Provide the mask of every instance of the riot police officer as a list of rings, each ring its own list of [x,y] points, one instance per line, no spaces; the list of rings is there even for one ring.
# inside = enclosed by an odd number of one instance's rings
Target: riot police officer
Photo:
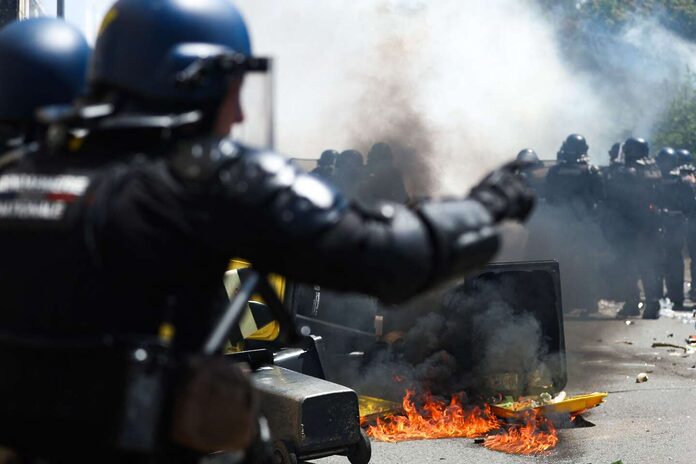
[[[662,179],[661,172],[653,160],[649,158],[649,145],[644,139],[631,137],[624,142],[622,149],[625,165],[607,185],[607,206],[612,218],[611,227],[618,238],[616,246],[623,272],[611,276],[615,287],[625,304],[618,314],[618,317],[640,315],[638,280],[642,281],[646,301],[643,318],[650,319],[659,317],[659,300],[662,294],[658,271],[661,261],[658,243],[660,239],[659,190]]]
[[[343,195],[349,199],[354,200],[358,198],[361,186],[365,177],[365,168],[363,154],[354,149],[348,149],[339,154],[336,161],[335,180],[335,184]]]
[[[245,22],[229,0],[160,1],[118,0],[106,16],[95,48],[89,80],[91,96],[87,106],[78,106],[73,118],[58,120],[52,128],[51,144],[30,159],[24,159],[0,172],[0,249],[0,291],[3,295],[0,330],[48,339],[105,336],[115,339],[154,335],[169,320],[175,352],[187,353],[199,348],[223,302],[220,282],[231,256],[246,258],[259,269],[335,289],[364,292],[388,301],[404,300],[489,261],[499,246],[497,223],[527,218],[534,196],[509,166],[491,173],[463,199],[425,202],[413,209],[388,202],[370,213],[354,206],[329,185],[305,173],[280,154],[246,147],[229,138],[230,129],[244,119],[239,97],[245,75],[269,70],[264,60],[253,56]],[[99,448],[100,427],[94,425],[89,441],[74,433],[78,417],[53,432],[62,438],[51,442],[70,452],[71,462],[92,461]],[[21,392],[24,378],[1,367],[1,391]],[[41,436],[13,425],[11,436],[39,441]],[[135,351],[134,360],[148,360],[147,351]],[[15,409],[5,419],[23,414]],[[99,387],[100,378],[89,378]],[[42,292],[34,291],[40,280]]]
[[[663,147],[655,157],[655,161],[661,172],[662,176],[659,193],[660,197],[659,203],[660,209],[662,240],[661,251],[660,284],[664,280],[667,292],[666,296],[673,302],[675,310],[682,310],[684,299],[684,259],[682,254],[686,237],[686,214],[689,208],[690,199],[692,190],[683,180],[678,168],[680,162],[674,149],[670,147]]]
[[[314,175],[329,181],[333,179],[335,172],[335,163],[339,153],[335,150],[325,150],[321,155],[317,163],[317,167],[310,173]]]
[[[602,236],[604,242],[603,246],[604,250],[601,254],[600,270],[600,274],[603,278],[603,285],[601,285],[601,293],[604,298],[615,300],[621,297],[614,288],[612,280],[615,275],[622,272],[622,265],[617,254],[616,250],[621,246],[622,240],[614,223],[614,216],[611,210],[607,208],[606,202],[602,202],[599,206],[599,214]],[[604,185],[603,189],[606,193],[606,186],[612,183],[616,174],[622,170],[624,165],[619,156],[620,154],[621,143],[618,142],[613,144],[608,152],[609,158],[609,165],[600,167],[600,171]]]
[[[693,156],[688,149],[678,149],[677,155],[680,174],[685,184],[691,188],[691,194],[687,214],[687,226],[686,239],[687,249],[690,259],[690,272],[691,278],[689,296],[692,302],[696,301],[696,167],[694,164]]]
[[[516,159],[521,162],[522,162],[531,167],[539,167],[544,166],[540,159],[536,151],[530,148],[525,148],[518,153]]]
[[[35,114],[38,109],[50,105],[67,104],[83,92],[90,49],[83,35],[74,27],[60,19],[52,18],[34,18],[9,24],[0,30],[0,152],[24,146],[39,137],[43,129],[36,119]]]
[[[686,149],[678,149],[677,151],[676,149],[676,154],[678,161],[678,166],[682,166],[691,165],[693,164],[693,157],[690,151]]]
[[[601,176],[598,168],[590,163],[588,153],[589,147],[584,137],[578,134],[571,134],[563,143],[558,155],[558,163],[549,170],[546,179],[546,196],[549,203],[558,205],[562,204],[575,210],[579,217],[586,216],[592,216],[602,195],[602,185]]]
[[[602,197],[602,182],[599,169],[590,163],[588,155],[589,146],[581,134],[571,134],[564,141],[558,155],[558,163],[550,168],[546,177],[545,196],[553,222],[555,252],[561,265],[564,288],[564,305],[569,309],[582,308],[592,312],[596,310],[599,297],[597,286],[599,282],[594,280],[593,276],[597,275],[597,251],[595,242],[587,239],[599,233],[598,205]]]
[[[374,203],[382,201],[390,201],[403,204],[407,203],[409,198],[405,186],[402,174],[394,165],[393,154],[390,146],[382,141],[374,144],[368,153],[365,169],[365,175],[360,186],[359,197],[361,200],[369,203]]]
[[[612,146],[608,152],[610,163],[610,165],[615,164],[619,162],[618,160],[620,152],[621,144],[620,142],[615,142]]]
[[[544,192],[546,171],[543,163],[540,159],[536,151],[530,148],[525,148],[518,153],[516,158],[518,162],[524,163],[525,167],[521,172],[529,184],[535,191],[539,198],[545,198],[545,193]]]
[[[620,169],[623,164],[622,160],[619,159],[621,143],[615,143],[608,152],[609,158],[609,164],[600,168],[600,172],[604,183],[610,182],[613,177],[615,172]]]

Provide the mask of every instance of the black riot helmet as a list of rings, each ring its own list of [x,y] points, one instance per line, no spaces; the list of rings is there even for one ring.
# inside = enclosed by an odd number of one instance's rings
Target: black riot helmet
[[[621,145],[620,142],[616,142],[618,143],[614,143],[608,153],[609,154],[609,158],[611,162],[616,162],[619,156],[620,152]]]
[[[526,166],[533,167],[540,166],[543,164],[540,159],[536,151],[530,148],[525,148],[518,153],[516,159],[522,163]]]
[[[655,156],[655,161],[658,166],[662,172],[664,174],[668,173],[675,169],[679,165],[678,160],[676,153],[674,149],[670,147],[662,147],[659,151]]]
[[[577,134],[571,134],[566,139],[563,144],[559,153],[559,160],[569,162],[579,161],[588,154],[589,147],[584,136]]]
[[[322,152],[318,161],[319,166],[329,167],[334,165],[338,156],[338,151],[330,149]]]
[[[648,142],[641,138],[629,137],[624,143],[622,149],[624,156],[625,162],[628,166],[635,163],[639,160],[649,157],[649,147]]]
[[[684,149],[680,149],[676,151],[676,153],[677,161],[679,166],[687,165],[689,164],[693,164],[693,157],[689,150]]]

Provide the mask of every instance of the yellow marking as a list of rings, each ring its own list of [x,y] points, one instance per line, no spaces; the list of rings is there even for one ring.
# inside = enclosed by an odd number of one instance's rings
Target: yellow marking
[[[168,323],[162,323],[159,328],[159,337],[161,341],[168,344],[172,341],[175,335],[176,329],[172,324]]]
[[[280,324],[276,321],[272,321],[248,336],[246,339],[254,340],[267,341],[273,341],[277,339],[280,334]]]
[[[82,146],[84,142],[84,138],[82,137],[71,136],[68,142],[68,150],[72,152],[75,152],[79,150]]]
[[[110,25],[116,20],[118,16],[118,12],[116,8],[111,8],[106,14],[101,24],[98,32],[98,36],[101,36]]]
[[[243,338],[245,339],[256,332],[258,329],[254,318],[252,312],[248,306],[244,313],[241,319],[239,324],[239,328]]]

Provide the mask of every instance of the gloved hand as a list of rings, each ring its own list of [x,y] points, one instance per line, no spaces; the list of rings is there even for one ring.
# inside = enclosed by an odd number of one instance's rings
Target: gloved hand
[[[519,173],[526,165],[519,161],[514,161],[504,165],[487,176],[475,187],[470,191],[470,198],[478,201],[488,210],[497,222],[507,219],[522,221],[526,220],[533,209],[536,200],[534,191],[529,186],[524,178]]]

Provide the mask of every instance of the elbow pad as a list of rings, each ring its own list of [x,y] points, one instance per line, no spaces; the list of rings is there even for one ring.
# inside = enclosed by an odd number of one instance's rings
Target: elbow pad
[[[494,224],[494,218],[482,204],[472,199],[466,199],[459,201],[428,202],[421,205],[417,211],[429,230],[433,246],[433,266],[430,278],[430,286],[434,286],[452,278],[457,277],[485,264],[491,260],[499,249],[500,241],[498,231]]]

